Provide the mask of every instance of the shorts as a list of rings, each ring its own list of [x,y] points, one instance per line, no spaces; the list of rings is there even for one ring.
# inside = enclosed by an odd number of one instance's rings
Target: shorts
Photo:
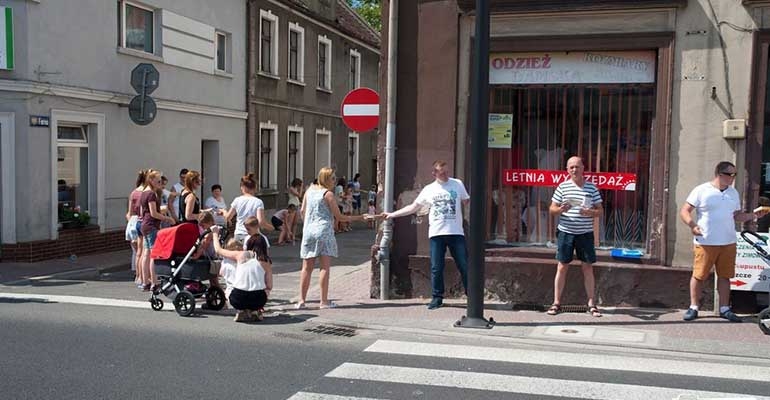
[[[361,208],[361,197],[362,196],[358,195],[359,196],[353,195],[353,201],[352,206],[353,210],[360,210]]]
[[[557,248],[556,259],[563,264],[569,264],[573,259],[573,255],[576,254],[578,259],[583,262],[588,264],[592,264],[596,262],[596,256],[594,244],[594,237],[593,232],[589,232],[581,234],[572,234],[561,231],[557,231]]]
[[[264,307],[267,301],[267,295],[265,290],[250,291],[246,291],[235,288],[233,288],[228,298],[232,307],[238,310],[257,310]]]
[[[138,216],[135,215],[130,217],[129,221],[127,223],[125,231],[125,237],[126,241],[135,241],[139,237],[139,233],[137,230],[137,224]]]
[[[141,224],[142,222],[140,218],[139,220],[137,216],[136,227],[136,229],[138,237],[142,237],[143,235],[141,231]]]
[[[157,235],[158,230],[156,229],[152,229],[152,230],[145,234],[144,237],[144,248],[147,249],[152,249],[154,245]]]
[[[726,245],[694,245],[694,259],[693,272],[692,276],[696,279],[702,281],[708,278],[714,265],[718,278],[733,278],[735,274],[735,266],[737,251],[737,245],[734,243]]]
[[[275,230],[280,230],[280,228],[284,223],[282,220],[275,216],[272,216],[271,221],[273,226]]]

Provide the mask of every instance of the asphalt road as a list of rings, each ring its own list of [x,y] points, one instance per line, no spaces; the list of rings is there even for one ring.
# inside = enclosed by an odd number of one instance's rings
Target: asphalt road
[[[147,399],[152,398],[303,399],[544,399],[567,398],[639,399],[674,399],[737,398],[736,394],[767,396],[770,366],[718,363],[685,355],[663,357],[623,352],[595,354],[579,346],[565,350],[499,341],[471,340],[466,337],[436,337],[400,332],[365,330],[346,331],[334,326],[336,333],[351,333],[351,337],[312,332],[325,330],[302,314],[273,316],[260,323],[235,324],[228,315],[203,313],[191,318],[180,318],[172,311],[153,312],[148,309],[36,302],[4,298],[0,300],[0,343],[4,344],[0,364],[0,397],[11,399]]]

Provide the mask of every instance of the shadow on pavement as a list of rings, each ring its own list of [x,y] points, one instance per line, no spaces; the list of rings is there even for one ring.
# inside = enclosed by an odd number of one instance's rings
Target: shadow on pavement
[[[10,284],[4,284],[4,286],[13,287],[51,287],[68,286],[82,284],[86,282],[79,280],[75,280],[69,281],[61,279],[55,280],[34,280],[36,281],[29,280],[17,282]]]
[[[47,299],[33,298],[12,298],[0,297],[0,303],[9,304],[33,303],[52,304],[57,304],[58,302],[46,300]]]

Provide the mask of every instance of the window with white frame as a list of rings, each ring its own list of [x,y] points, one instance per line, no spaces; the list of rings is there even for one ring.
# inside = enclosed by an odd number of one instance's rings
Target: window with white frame
[[[354,89],[360,87],[360,81],[361,59],[361,54],[355,49],[350,49],[349,72],[349,89]]]
[[[298,178],[303,179],[302,175],[303,167],[303,128],[298,126],[290,126],[288,129],[288,134],[287,141],[288,139],[287,170],[287,183],[291,183],[294,178]]]
[[[317,72],[318,78],[318,87],[322,89],[331,90],[331,79],[332,47],[332,41],[325,36],[322,35],[318,37],[318,68]]]
[[[358,172],[359,168],[359,134],[350,132],[348,140],[348,177],[352,178]]]
[[[278,75],[278,17],[268,10],[260,10],[259,39],[260,37],[259,60],[259,71],[267,74],[274,75]]]
[[[305,51],[304,42],[304,29],[298,23],[289,23],[288,56],[288,80],[296,82],[304,82],[304,55]]]
[[[152,8],[128,1],[121,0],[117,2],[118,8],[119,46],[125,48],[155,54],[155,13]]]
[[[231,72],[231,35],[225,32],[217,31],[215,35],[216,43],[216,70],[223,72]]]
[[[260,147],[259,154],[260,169],[259,178],[260,191],[277,191],[277,125],[273,124],[268,121],[268,123],[260,123],[259,138]]]
[[[86,125],[72,125],[58,124],[57,129],[57,174],[58,204],[60,223],[71,222],[67,220],[60,220],[65,216],[71,217],[75,212],[82,212],[88,210],[89,206],[89,152],[88,131]]]

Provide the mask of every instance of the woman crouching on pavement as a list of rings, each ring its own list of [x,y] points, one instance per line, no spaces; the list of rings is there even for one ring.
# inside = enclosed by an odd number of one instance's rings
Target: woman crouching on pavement
[[[261,311],[267,302],[267,298],[272,288],[272,262],[267,253],[267,244],[262,235],[258,234],[250,236],[246,243],[245,251],[235,250],[225,250],[220,246],[220,226],[213,226],[212,228],[215,249],[217,254],[228,259],[235,260],[237,264],[233,280],[233,289],[229,296],[229,302],[237,311],[234,322],[242,322],[256,320],[261,321],[263,316]]]

